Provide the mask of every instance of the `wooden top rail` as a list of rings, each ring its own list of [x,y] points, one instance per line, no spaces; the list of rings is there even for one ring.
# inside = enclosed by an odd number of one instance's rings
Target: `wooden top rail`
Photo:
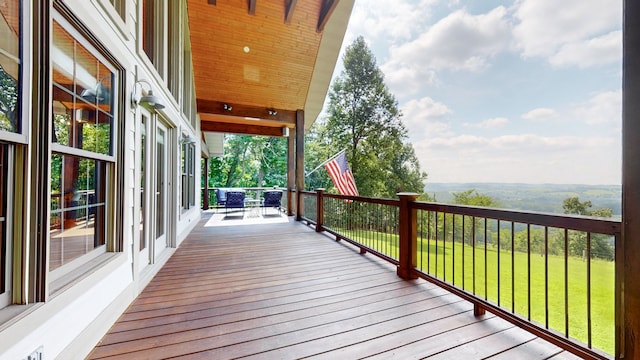
[[[443,204],[439,203],[414,202],[409,205],[413,208],[429,211],[433,211],[501,220],[549,227],[564,228],[572,230],[611,235],[620,234],[621,230],[621,222],[618,220],[607,219],[567,214],[554,214],[524,211],[489,208],[473,206]]]

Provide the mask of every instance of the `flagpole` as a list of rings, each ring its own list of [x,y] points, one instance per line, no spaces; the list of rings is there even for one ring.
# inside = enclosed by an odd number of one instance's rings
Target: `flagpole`
[[[305,174],[305,177],[309,176],[311,174],[316,171],[323,166],[337,157],[341,154],[345,152],[346,152],[346,148],[345,148],[334,155],[327,160],[322,163],[315,168],[309,172]]]

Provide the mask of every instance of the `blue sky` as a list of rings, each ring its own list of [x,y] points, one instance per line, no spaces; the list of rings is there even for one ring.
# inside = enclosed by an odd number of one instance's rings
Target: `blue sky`
[[[409,135],[423,170],[428,173],[428,182],[507,182],[542,183],[621,184],[621,108],[622,0],[523,0],[509,1],[485,0],[356,0],[342,50],[359,35],[364,36],[385,76],[385,82],[398,101]],[[342,70],[341,57],[334,76]]]

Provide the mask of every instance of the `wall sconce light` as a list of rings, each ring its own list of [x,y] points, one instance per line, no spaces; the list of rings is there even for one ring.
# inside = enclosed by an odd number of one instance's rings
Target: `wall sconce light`
[[[131,98],[133,108],[141,105],[146,108],[157,110],[165,108],[165,106],[160,98],[154,95],[151,84],[145,80],[138,80],[134,85],[134,89]],[[138,99],[137,85],[143,83],[148,85],[149,89],[147,95],[142,96]],[[142,89],[142,85],[140,85],[141,91]]]
[[[284,137],[288,137],[289,135],[289,128],[287,127],[283,127],[282,130],[282,136]]]
[[[187,134],[182,133],[182,143],[187,144],[193,144],[197,141],[194,138]]]
[[[232,110],[232,106],[225,103],[223,105],[223,109],[227,111],[231,111]]]
[[[85,100],[94,104],[96,103],[101,104],[106,104],[110,103],[111,94],[109,89],[104,86],[103,83],[104,80],[112,76],[112,74],[107,74],[100,79],[97,83],[94,88],[87,88],[83,90],[80,95]]]
[[[277,111],[274,109],[267,109],[267,111],[270,116],[274,116],[277,115]]]

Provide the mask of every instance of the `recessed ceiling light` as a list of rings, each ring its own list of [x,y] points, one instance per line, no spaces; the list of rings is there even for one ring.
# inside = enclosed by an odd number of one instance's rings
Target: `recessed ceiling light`
[[[250,50],[249,46],[245,46],[244,45],[243,50],[245,53],[249,53],[250,51]]]

